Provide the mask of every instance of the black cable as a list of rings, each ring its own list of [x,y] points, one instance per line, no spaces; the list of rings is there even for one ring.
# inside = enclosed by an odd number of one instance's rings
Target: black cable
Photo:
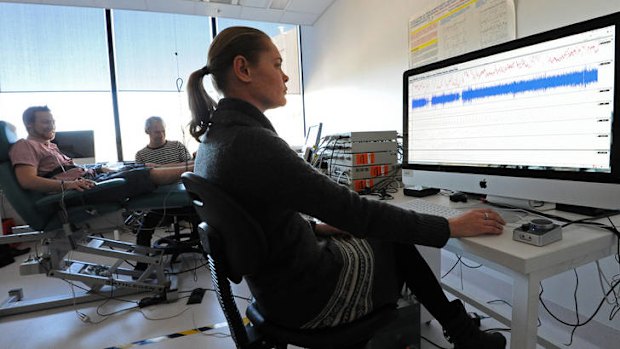
[[[246,297],[235,295],[233,293],[233,297],[240,299],[246,300],[248,302],[252,302],[252,298]]]
[[[73,287],[76,287],[83,290],[84,291],[95,294],[99,296],[104,299],[110,300],[111,299],[124,302],[131,303],[135,303],[135,301],[133,300],[129,300],[120,298],[117,296],[113,296],[112,294],[112,290],[110,295],[104,294],[100,292],[93,289],[88,289],[72,282],[68,280],[62,279],[61,280],[67,283]],[[113,286],[111,285],[111,287],[115,287]]]
[[[482,330],[484,332],[511,332],[512,329],[510,328],[491,328]]]
[[[617,248],[617,252],[615,256],[615,259],[618,263],[620,267],[620,238],[619,236],[616,240]],[[618,229],[611,219],[611,217],[607,217],[607,218],[611,225],[614,230],[618,231]]]
[[[191,293],[195,290],[193,288],[192,290],[187,290],[179,291],[177,292],[181,294],[184,293]],[[207,288],[201,288],[204,289],[206,291],[214,292],[217,290],[213,289]]]
[[[464,266],[468,268],[473,269],[481,268],[483,265],[481,264],[473,266],[466,263],[462,260],[463,257],[459,255],[455,254],[457,256],[457,260],[453,266],[442,276],[441,277],[442,280],[444,278],[453,271],[456,266],[460,263]]]
[[[611,217],[618,214],[618,211],[613,211],[615,212],[607,213],[593,217],[588,217],[581,219],[572,221],[568,221],[568,222],[562,225],[562,228],[572,224],[581,224],[588,225],[607,230],[613,233],[620,239],[620,232],[617,228],[613,223],[610,218]],[[611,222],[612,226],[605,225],[605,224],[597,222],[589,222],[592,220],[602,219],[603,218],[607,218]]]
[[[372,187],[367,194],[374,195],[378,194],[382,200],[388,199],[392,199],[391,194],[398,192],[398,187],[393,187],[393,183],[394,184],[398,185],[399,182],[396,180],[396,176],[400,169],[399,165],[395,166],[391,164],[387,166],[393,166],[391,172],[386,176],[373,178],[376,180],[380,180],[382,181]]]
[[[339,136],[336,137],[334,137],[330,140],[334,143],[333,144],[330,148],[329,143],[329,141],[327,145],[328,149],[330,149],[331,149],[331,152],[328,165],[328,176],[333,179],[332,177],[333,171],[333,161],[337,154],[336,153],[336,148],[338,140],[345,137]]]
[[[501,299],[497,299],[495,300],[488,301],[486,302],[487,304],[502,303],[508,305],[509,307],[513,307],[512,306],[508,301]]]
[[[614,289],[620,284],[620,280],[618,280],[609,285],[610,289],[606,292],[593,313],[586,321],[581,322],[579,316],[577,292],[579,284],[579,278],[576,269],[573,269],[576,277],[576,284],[574,292],[575,310],[577,319],[577,323],[572,323],[559,319],[556,315],[552,313],[542,299],[542,295],[544,291],[542,282],[539,283],[541,290],[539,294],[539,301],[548,314],[557,321],[566,326],[572,327],[570,337],[569,343],[564,345],[570,346],[573,342],[574,334],[577,328],[587,324],[596,316],[611,293],[615,293]],[[619,239],[616,239],[617,243],[617,253],[615,257],[616,261],[620,264],[620,260],[618,257],[620,256],[620,233],[610,217],[619,213],[616,211],[614,212],[610,212],[594,217],[589,217],[568,222],[562,226],[567,226],[571,224],[587,224],[596,227],[608,230],[614,233]],[[599,219],[606,218],[610,221],[611,226],[596,222],[589,222],[589,220]],[[610,313],[610,322],[618,312],[619,307],[616,303]]]
[[[579,279],[578,274],[576,268],[573,270],[575,274],[576,279],[576,283],[573,296],[574,297],[575,307],[575,313],[577,321],[577,325],[578,324],[580,323],[578,302],[577,293],[578,293]],[[576,326],[572,328],[570,336],[570,340],[568,344],[565,345],[569,346],[573,343],[574,334],[577,328],[577,326]]]
[[[462,260],[461,259],[461,263],[466,267],[470,269],[477,269],[482,267],[483,266],[482,264],[474,265],[469,265]]]
[[[118,314],[123,312],[128,311],[139,309],[139,306],[137,305],[135,306],[126,308],[115,311],[108,313],[101,313],[100,310],[100,306],[97,307],[96,311],[97,315],[101,316],[102,317],[106,317]]]
[[[166,275],[178,275],[189,272],[197,270],[208,265],[208,263],[206,262],[202,264],[193,268],[188,269],[177,272],[168,272],[164,274]]]
[[[512,304],[507,301],[502,299],[498,299],[494,300],[488,301],[486,303],[488,304],[501,303],[505,304],[512,308]],[[537,327],[539,327],[543,324],[542,323],[539,317],[537,317]]]
[[[441,275],[441,279],[445,278],[448,275],[454,270],[459,263],[461,259],[461,256],[457,255],[457,260],[449,270],[442,276]]]
[[[495,207],[501,208],[516,209],[520,209],[526,211],[535,215],[542,216],[547,218],[565,223],[563,227],[573,224],[582,224],[593,225],[600,228],[612,231],[616,236],[620,237],[620,232],[616,229],[608,226],[601,223],[593,222],[588,221],[611,217],[620,214],[620,211],[610,211],[597,216],[589,217],[584,218],[576,220],[572,220],[559,216],[527,208],[519,208],[514,206],[495,203],[489,202],[485,200],[484,202],[489,205]]]
[[[592,315],[585,320],[584,322],[580,322],[576,324],[567,322],[558,318],[557,316],[550,311],[544,302],[542,298],[543,290],[542,286],[542,282],[540,283],[541,291],[539,294],[539,300],[541,304],[546,311],[551,316],[557,321],[561,323],[566,326],[573,327],[578,327],[583,326],[589,323],[596,315],[600,310],[602,306],[605,302],[606,297],[612,292],[614,291],[614,289],[620,285],[620,280],[617,280],[612,284],[610,289],[607,291]]]
[[[610,316],[609,314],[608,320],[611,321],[613,320],[620,310],[620,306],[617,304],[613,306],[611,311],[610,312]]]

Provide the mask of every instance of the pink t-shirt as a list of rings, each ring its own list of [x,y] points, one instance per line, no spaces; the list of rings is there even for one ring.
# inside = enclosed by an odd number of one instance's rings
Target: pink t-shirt
[[[74,180],[83,176],[87,171],[80,167],[76,167],[71,159],[60,152],[56,144],[50,142],[43,143],[28,139],[19,139],[10,149],[9,154],[13,167],[17,165],[29,165],[37,168],[37,175],[43,177],[57,168],[65,168],[65,171],[59,173],[52,178],[66,180]]]

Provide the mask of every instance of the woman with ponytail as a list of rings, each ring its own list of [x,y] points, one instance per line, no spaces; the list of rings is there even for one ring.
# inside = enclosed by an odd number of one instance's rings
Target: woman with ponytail
[[[505,347],[505,338],[500,334],[480,331],[458,300],[449,302],[432,271],[416,249],[415,244],[442,247],[449,238],[501,233],[504,222],[498,214],[490,210],[473,210],[451,219],[417,213],[378,201],[365,198],[318,172],[301,158],[279,137],[264,111],[285,105],[287,75],[281,70],[282,57],[270,38],[260,30],[244,27],[231,27],[222,31],[211,44],[206,65],[191,74],[188,84],[189,103],[192,113],[191,134],[201,143],[195,163],[195,172],[225,190],[253,216],[265,232],[269,246],[269,255],[262,272],[246,278],[259,309],[270,320],[283,325],[309,329],[334,326],[352,321],[383,305],[396,303],[404,282],[440,323],[456,348],[492,349]],[[203,80],[208,75],[223,98],[216,102],[204,89]],[[310,224],[303,215],[314,217],[328,224]]]

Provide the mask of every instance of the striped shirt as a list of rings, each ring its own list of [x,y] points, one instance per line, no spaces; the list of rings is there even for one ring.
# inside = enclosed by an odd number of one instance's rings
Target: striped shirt
[[[186,147],[180,142],[167,140],[163,146],[156,148],[149,148],[148,146],[138,151],[135,157],[135,161],[141,163],[153,163],[162,165],[165,164],[185,162],[191,160],[191,156]]]

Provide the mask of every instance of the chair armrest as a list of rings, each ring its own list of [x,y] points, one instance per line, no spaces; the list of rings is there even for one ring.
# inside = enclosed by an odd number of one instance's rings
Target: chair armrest
[[[64,200],[68,200],[78,198],[82,198],[87,199],[90,197],[96,196],[103,191],[109,190],[109,189],[121,186],[125,184],[126,180],[121,178],[116,178],[100,182],[97,182],[95,186],[92,188],[81,192],[76,190],[69,190],[65,191],[64,196]],[[63,197],[63,193],[58,193],[54,194],[48,195],[36,201],[35,205],[40,208],[43,208],[48,206],[57,204]]]

